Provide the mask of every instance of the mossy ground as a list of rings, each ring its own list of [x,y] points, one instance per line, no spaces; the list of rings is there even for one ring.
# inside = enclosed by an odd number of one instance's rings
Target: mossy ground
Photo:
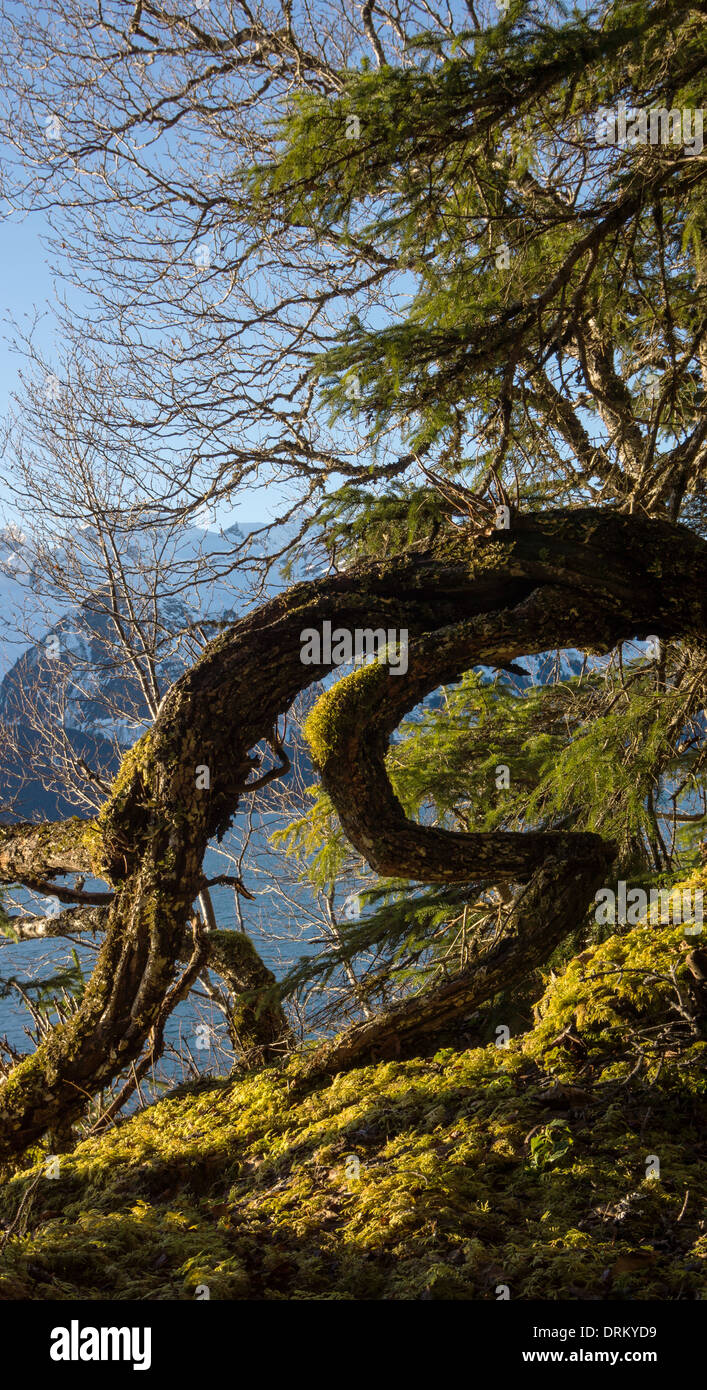
[[[549,984],[533,1029],[504,1048],[446,1049],[432,1058],[386,1063],[346,1073],[313,1088],[303,1077],[301,1062],[173,1095],[61,1158],[59,1178],[40,1177],[0,1258],[0,1299],[192,1299],[203,1284],[214,1299],[497,1299],[497,1285],[507,1284],[513,1299],[703,1299],[707,1297],[707,1148],[706,1043],[683,1036],[673,1006],[674,982],[685,979],[683,929],[638,927],[585,953]],[[0,1217],[7,1227],[43,1165],[9,1178],[0,1191]],[[645,1176],[648,1154],[660,1158],[660,1178]]]

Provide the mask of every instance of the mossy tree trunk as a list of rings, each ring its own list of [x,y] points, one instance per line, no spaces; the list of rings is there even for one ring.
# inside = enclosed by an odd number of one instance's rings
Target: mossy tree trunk
[[[15,1069],[0,1091],[0,1150],[18,1152],[49,1129],[58,1130],[81,1112],[87,1097],[106,1085],[140,1054],[174,977],[193,903],[204,883],[202,861],[210,838],[224,835],[252,773],[251,748],[270,735],[298,693],[328,669],[301,664],[301,630],[329,619],[341,627],[374,626],[408,630],[410,642],[408,675],[368,667],[339,686],[341,707],[328,695],[311,723],[314,751],[346,832],[374,869],[435,882],[483,878],[529,883],[526,915],[518,907],[516,955],[484,965],[483,997],[508,984],[534,960],[546,957],[611,857],[611,848],[594,836],[497,834],[463,836],[409,824],[393,795],[382,762],[388,734],[401,715],[429,691],[477,663],[505,665],[519,654],[571,645],[607,650],[619,640],[645,636],[705,638],[707,623],[707,545],[691,533],[665,523],[611,512],[575,511],[517,518],[511,531],[485,537],[456,528],[432,553],[421,549],[293,588],[233,625],[169,691],[155,724],[125,759],[108,800],[96,822],[71,821],[50,829],[4,828],[0,837],[0,882],[44,881],[57,873],[88,865],[114,888],[102,949],[79,1012]],[[365,1037],[350,1030],[337,1056],[345,1066],[370,1052],[374,1021]],[[577,856],[581,894],[567,887]],[[196,770],[206,765],[211,776],[208,790]],[[404,1025],[408,1039],[415,1033],[412,1011]],[[428,1006],[423,997],[413,1005],[421,1019]]]
[[[254,1067],[279,1059],[291,1042],[290,1029],[283,1009],[277,998],[275,977],[261,959],[249,936],[241,931],[215,929],[205,932],[203,939],[204,966],[218,976],[227,993],[228,1029],[232,1044],[243,1065]],[[72,906],[52,918],[12,917],[5,933],[18,943],[51,938],[74,938],[81,934],[104,935],[108,919],[108,908],[101,906]],[[184,930],[178,960],[187,965],[193,954],[193,933],[188,925]]]

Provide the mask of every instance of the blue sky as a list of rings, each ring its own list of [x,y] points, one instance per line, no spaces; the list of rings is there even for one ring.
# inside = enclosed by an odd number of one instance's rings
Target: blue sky
[[[4,415],[10,394],[17,383],[19,358],[9,351],[7,339],[12,334],[6,322],[7,317],[15,318],[21,326],[31,321],[35,305],[41,309],[54,297],[52,280],[47,263],[47,254],[39,238],[48,230],[43,214],[37,213],[24,216],[6,215],[0,223],[0,302],[2,306],[2,334],[0,340],[0,406]],[[51,327],[48,323],[43,342],[49,342],[51,338]]]
[[[13,390],[18,386],[19,356],[10,351],[9,342],[13,335],[8,319],[15,319],[20,326],[27,326],[31,321],[36,304],[40,309],[54,294],[45,252],[40,241],[40,234],[47,228],[43,218],[38,214],[22,217],[5,216],[0,223],[0,303],[2,310],[0,325],[0,415],[4,419]],[[9,507],[4,468],[0,468],[0,513],[3,520],[16,520],[16,514]],[[51,342],[51,325],[47,319],[44,329],[44,342]]]
[[[19,372],[22,362],[21,354],[11,351],[10,344],[14,336],[11,320],[16,322],[20,331],[30,328],[36,311],[45,316],[36,331],[35,340],[50,356],[54,330],[52,308],[55,298],[55,287],[49,267],[50,256],[41,239],[50,233],[46,220],[40,212],[21,216],[5,215],[0,222],[0,394],[0,429],[13,393],[19,386]],[[237,520],[261,522],[272,518],[282,501],[277,489],[263,489],[256,493],[240,498],[235,507],[218,512],[217,519],[220,526],[226,526]],[[14,507],[6,486],[4,467],[0,463],[0,526],[12,522],[22,525],[22,518]]]

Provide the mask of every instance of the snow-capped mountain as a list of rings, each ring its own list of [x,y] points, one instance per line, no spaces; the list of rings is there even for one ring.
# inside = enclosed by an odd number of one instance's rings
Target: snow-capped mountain
[[[310,571],[313,561],[300,561],[287,581],[275,566],[266,575],[257,563],[265,551],[256,526],[239,523],[220,533],[184,526],[165,542],[150,534],[132,535],[118,560],[125,587],[117,602],[128,641],[118,641],[115,624],[116,596],[89,527],[67,540],[65,552],[54,551],[39,574],[25,538],[17,531],[0,532],[0,720],[12,736],[3,748],[0,771],[0,811],[15,799],[14,813],[27,818],[37,809],[48,815],[69,814],[69,808],[45,790],[53,779],[35,729],[45,714],[61,728],[75,752],[104,778],[112,776],[122,753],[152,722],[150,707],[195,660],[203,640],[216,634],[215,623],[232,621]],[[294,532],[268,535],[267,543],[279,552]],[[82,602],[70,604],[68,594],[82,593]],[[243,545],[248,544],[250,560],[243,565]],[[153,662],[141,647],[142,633]]]
[[[141,673],[150,664],[140,648],[140,632],[156,656],[155,679],[161,695],[194,660],[197,648],[189,635],[202,623],[200,637],[213,635],[218,630],[209,623],[232,620],[288,585],[276,569],[263,578],[257,563],[264,546],[251,540],[257,526],[237,523],[221,533],[185,526],[165,543],[146,533],[139,541],[133,536],[119,560],[131,609],[118,595],[118,610],[123,612],[129,645],[134,637],[134,661],[130,661],[117,638],[113,618],[116,602],[104,567],[95,563],[95,549],[88,528],[68,540],[65,557],[57,552],[51,557],[58,582],[50,571],[38,577],[22,534],[10,531],[0,533],[0,711],[6,719],[19,719],[29,690],[50,689],[61,672],[64,727],[130,743],[151,719]],[[242,547],[250,539],[251,564],[242,568]],[[278,550],[288,538],[287,533],[273,537]],[[70,603],[71,591],[84,593],[81,602]],[[294,578],[304,577],[309,565],[301,564]]]
[[[0,531],[0,681],[4,677],[27,647],[41,639],[53,622],[61,618],[62,605],[48,597],[39,605],[36,598],[33,565],[24,534],[16,528],[9,527]]]
[[[151,722],[145,679],[146,666],[136,641],[133,662],[116,641],[113,596],[93,538],[86,527],[77,538],[68,537],[66,555],[55,555],[54,586],[36,573],[25,538],[17,531],[0,532],[0,720],[18,731],[22,764],[33,762],[36,743],[28,701],[44,702],[88,763],[112,771],[121,754]],[[265,548],[277,554],[294,535],[294,526],[260,538],[256,524],[238,523],[221,532],[183,526],[165,542],[146,532],[137,541],[133,531],[119,560],[133,612],[125,614],[128,633],[141,626],[150,635],[156,656],[153,677],[160,697],[195,659],[194,626],[199,626],[202,639],[216,634],[215,622],[231,621],[299,579],[314,578],[325,570],[323,553],[314,545],[300,556],[287,580],[275,566],[265,575],[257,563]],[[501,675],[518,689],[579,676],[585,659],[579,651],[568,650],[525,657],[519,663],[526,676]],[[82,602],[71,604],[66,595],[83,590]],[[249,545],[250,561],[243,566],[243,546]],[[487,669],[488,679],[496,679],[497,671]],[[0,794],[6,781],[0,772]],[[131,628],[128,617],[140,619]]]

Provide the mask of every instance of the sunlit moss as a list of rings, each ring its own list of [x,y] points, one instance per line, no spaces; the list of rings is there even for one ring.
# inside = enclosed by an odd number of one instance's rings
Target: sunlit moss
[[[376,703],[389,675],[383,664],[373,663],[360,667],[334,684],[332,688],[320,696],[304,724],[304,733],[316,763],[322,768],[345,739],[352,714],[360,721],[365,708]]]
[[[191,1299],[202,1284],[220,1299],[496,1299],[497,1285],[508,1284],[512,1298],[706,1298],[707,1294],[704,1194],[707,1185],[705,1043],[686,1036],[637,1068],[637,1042],[674,1023],[671,990],[685,975],[682,929],[637,927],[590,950],[549,983],[533,1030],[507,1047],[441,1051],[434,1057],[365,1067],[311,1087],[297,1059],[285,1068],[186,1088],[63,1157],[58,1180],[40,1179],[4,1252],[0,1298]],[[9,1179],[0,1192],[0,1217],[12,1220],[37,1167]],[[660,1157],[660,1177],[647,1177],[647,1155]]]

